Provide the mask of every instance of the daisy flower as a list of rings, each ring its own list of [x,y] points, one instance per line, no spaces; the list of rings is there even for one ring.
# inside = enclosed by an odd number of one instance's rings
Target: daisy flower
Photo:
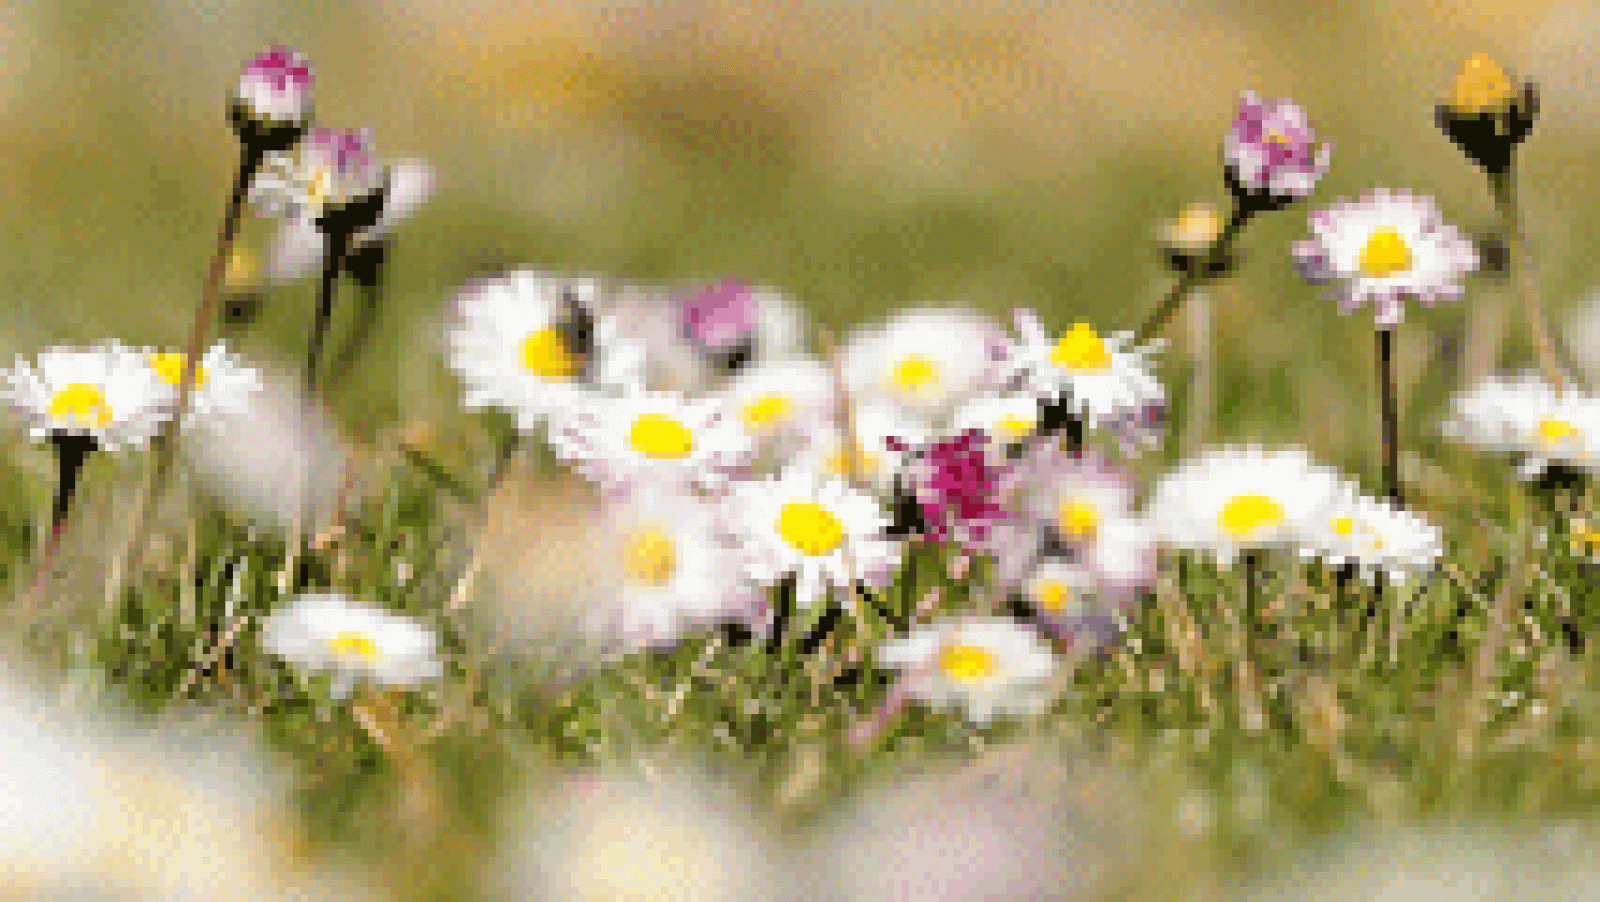
[[[1306,526],[1307,540],[1300,550],[1301,557],[1319,557],[1332,566],[1354,563],[1370,584],[1379,570],[1386,572],[1392,584],[1401,584],[1416,576],[1429,572],[1443,552],[1441,531],[1417,514],[1395,507],[1386,501],[1363,496],[1347,485],[1339,501],[1324,512],[1323,520]]]
[[[601,515],[605,525],[593,550],[594,556],[610,561],[611,572],[604,582],[615,588],[617,603],[597,606],[589,613],[589,628],[603,648],[632,652],[647,646],[657,647],[674,645],[685,627],[703,626],[743,613],[733,584],[728,550],[718,541],[716,525],[722,518],[718,506],[685,493],[651,486],[606,507]]]
[[[890,523],[875,498],[850,488],[842,479],[818,475],[806,467],[791,467],[780,477],[769,477],[737,483],[726,507],[736,518],[731,537],[737,542],[742,572],[757,583],[769,586],[792,574],[796,575],[796,602],[811,607],[829,585],[846,590],[846,605],[854,603],[852,579],[880,588],[891,582],[899,563],[901,546],[883,535]],[[846,553],[855,572],[846,571]]]
[[[339,130],[317,127],[309,130],[304,139],[291,150],[268,154],[250,186],[248,200],[262,217],[288,219],[319,217],[329,210],[343,207],[371,195],[382,187],[385,173],[374,155],[372,129]]]
[[[262,646],[271,653],[294,664],[302,673],[333,672],[332,694],[335,699],[346,699],[359,681],[394,687],[411,687],[442,676],[443,667],[436,653],[437,639],[432,631],[411,618],[397,615],[339,594],[303,594],[290,599],[285,606],[268,617],[263,626]]]
[[[898,406],[907,417],[929,427],[940,427],[957,406],[974,397],[1000,388],[1000,365],[995,358],[1004,344],[1003,331],[989,318],[967,310],[922,308],[899,312],[885,324],[863,326],[854,331],[841,350],[841,371],[846,390],[853,400],[887,402]]]
[[[604,294],[598,314],[611,317],[615,323],[618,337],[642,349],[641,379],[645,388],[652,391],[670,391],[693,395],[701,394],[717,383],[720,375],[683,335],[675,302],[668,291],[659,288],[624,285]]]
[[[1325,519],[1327,509],[1337,501],[1338,477],[1330,470],[1312,465],[1300,446],[1268,451],[1254,445],[1208,449],[1201,457],[1184,463],[1157,481],[1144,513],[1148,521],[1159,525],[1162,542],[1170,547],[1209,551],[1221,566],[1229,566],[1241,551],[1295,546],[1302,540],[1301,525]]]
[[[689,399],[677,394],[636,391],[617,397],[594,396],[551,421],[550,443],[557,453],[608,494],[650,483],[692,486],[716,493],[748,464],[754,452],[752,440],[727,414],[726,403],[718,398]]]
[[[1295,243],[1293,250],[1295,266],[1312,284],[1339,283],[1332,291],[1345,315],[1371,299],[1380,328],[1403,322],[1405,297],[1413,297],[1429,308],[1440,298],[1459,299],[1463,292],[1460,278],[1480,265],[1477,249],[1456,227],[1446,224],[1432,198],[1380,189],[1356,202],[1340,201],[1333,206],[1310,214],[1312,237]]]
[[[248,120],[269,125],[303,126],[312,114],[312,89],[314,78],[308,57],[297,50],[281,46],[273,46],[250,61],[243,70],[234,89],[233,102]]]
[[[1089,652],[1108,644],[1119,635],[1121,628],[1112,599],[1101,592],[1100,581],[1087,567],[1059,558],[1047,558],[1039,561],[1021,584],[1021,594],[1044,624],[1067,641],[1075,652]]]
[[[1012,449],[1018,449],[1025,440],[1034,433],[1040,422],[1040,405],[1032,395],[1024,393],[1002,393],[971,400],[955,410],[951,423],[952,432],[959,434],[969,429],[980,429],[992,438],[987,447],[991,462],[997,466],[1003,465]]]
[[[717,394],[727,402],[730,413],[757,445],[758,457],[780,468],[790,462],[820,430],[829,428],[834,404],[834,388],[830,367],[820,359],[808,355],[762,360],[741,371]]]
[[[1514,376],[1493,376],[1472,390],[1452,398],[1452,414],[1440,427],[1445,435],[1503,453],[1511,453],[1523,459],[1518,471],[1520,479],[1530,479],[1554,464],[1565,464],[1591,472],[1600,468],[1600,400],[1571,390],[1557,396],[1535,370],[1526,370]]]
[[[188,410],[184,423],[185,429],[197,421],[210,423],[217,418],[239,416],[246,412],[253,396],[262,389],[262,380],[260,371],[240,364],[236,355],[230,355],[222,342],[211,348],[195,368]],[[167,392],[171,409],[175,412],[178,392],[185,364],[185,354],[181,352],[164,352],[148,347],[144,352],[146,359]]]
[[[495,405],[515,413],[523,430],[532,430],[554,412],[585,403],[600,389],[642,385],[643,350],[618,340],[616,323],[610,316],[594,314],[599,287],[596,281],[521,270],[471,283],[454,297],[447,334],[451,366],[466,384],[464,403],[469,409]]]
[[[36,441],[53,434],[90,436],[98,446],[110,448],[144,442],[157,431],[168,416],[168,393],[143,355],[114,341],[94,348],[82,349],[59,347],[38,353],[36,369],[19,356],[14,367],[0,372],[1,391],[15,413],[27,423],[31,437]]]
[[[1265,101],[1251,90],[1243,96],[1231,130],[1224,142],[1225,172],[1231,187],[1237,195],[1266,199],[1279,205],[1309,195],[1329,167],[1333,143],[1318,144],[1302,108],[1288,100]]]
[[[1068,402],[1089,428],[1100,428],[1118,423],[1126,417],[1141,415],[1147,405],[1165,403],[1164,390],[1156,379],[1147,356],[1165,345],[1161,339],[1137,349],[1125,348],[1133,333],[1119,333],[1105,338],[1081,321],[1052,341],[1034,311],[1020,307],[1013,312],[1017,338],[1009,347],[1006,377],[1007,384],[1017,383],[1034,397],[1046,403]]]
[[[921,423],[906,416],[899,407],[887,403],[853,402],[851,408],[856,447],[851,449],[844,429],[836,423],[825,424],[812,434],[810,441],[797,455],[792,464],[849,481],[852,465],[864,482],[878,497],[887,499],[893,496],[895,476],[903,472],[908,457],[890,449],[885,440],[895,437],[912,446],[926,442],[932,433]]]
[[[877,661],[902,671],[910,671],[906,692],[931,704],[960,703],[968,720],[986,727],[997,710],[1023,710],[1037,713],[1049,700],[1042,691],[1057,668],[1054,655],[1036,632],[1010,618],[985,618],[969,620],[946,620],[912,630],[908,635],[890,640],[878,650]]]
[[[994,522],[1007,516],[998,503],[999,472],[988,464],[984,450],[990,439],[982,430],[971,429],[954,438],[938,439],[915,447],[894,439],[889,440],[891,451],[912,450],[913,457],[904,470],[903,488],[908,488],[920,506],[922,523],[926,536],[939,543],[950,537],[967,548],[982,547]]]

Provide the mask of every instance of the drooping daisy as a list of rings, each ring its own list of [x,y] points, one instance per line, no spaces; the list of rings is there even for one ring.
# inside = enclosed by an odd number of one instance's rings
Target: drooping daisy
[[[859,402],[886,402],[898,406],[908,418],[932,428],[942,427],[955,408],[973,398],[1000,388],[1001,365],[995,358],[1005,341],[1002,329],[987,317],[962,309],[917,308],[898,313],[886,323],[862,326],[853,332],[841,351],[841,374],[850,397]]]
[[[288,201],[276,232],[268,245],[262,274],[266,282],[280,284],[299,280],[320,272],[325,264],[328,251],[328,235],[318,224],[318,217],[331,201],[326,199],[321,207],[311,198]],[[434,169],[425,160],[401,159],[384,165],[381,179],[375,191],[381,191],[381,199],[370,224],[362,224],[350,235],[347,262],[389,237],[397,226],[423,205],[437,191]]]
[[[279,219],[317,218],[329,210],[347,206],[371,195],[383,186],[385,171],[373,152],[373,138],[371,129],[333,129],[318,127],[309,130],[304,138],[292,150],[269,154],[250,185],[248,199],[260,216]]]
[[[251,400],[262,388],[261,373],[256,369],[242,365],[236,355],[230,355],[224,344],[218,343],[209,350],[194,371],[188,411],[184,423],[185,429],[198,422],[213,425],[216,418],[242,415],[248,410]],[[174,411],[185,362],[185,354],[181,352],[165,352],[148,347],[144,352],[150,365],[167,391]]]
[[[731,416],[757,444],[757,458],[776,470],[789,463],[822,430],[829,428],[835,399],[831,368],[824,362],[808,355],[763,360],[740,371],[718,394],[727,402]]]
[[[560,456],[609,494],[651,483],[681,487],[692,486],[717,493],[750,462],[755,449],[749,436],[728,415],[727,403],[718,398],[691,399],[671,393],[635,391],[617,397],[593,396],[551,420],[550,442]]]
[[[1516,87],[1498,63],[1478,52],[1467,59],[1460,70],[1449,102],[1435,106],[1436,124],[1471,160],[1493,176],[1501,175],[1509,168],[1517,145],[1530,133],[1538,112],[1537,90],[1531,82]]]
[[[1478,386],[1451,399],[1452,415],[1440,426],[1445,435],[1485,447],[1496,452],[1513,454],[1523,459],[1518,470],[1519,479],[1531,479],[1553,464],[1564,464],[1593,473],[1600,469],[1600,400],[1570,389],[1558,397],[1535,370],[1526,370],[1512,376],[1494,375]]]
[[[648,485],[636,493],[608,504],[602,513],[606,525],[593,552],[611,562],[607,583],[615,588],[616,604],[595,606],[587,622],[595,640],[589,647],[627,652],[675,644],[685,628],[710,625],[722,618],[743,614],[729,550],[718,541],[716,526],[722,515],[718,506],[689,494]]]
[[[986,726],[997,710],[1037,711],[1050,700],[1041,692],[1057,667],[1053,653],[1036,632],[1011,618],[985,618],[968,620],[947,620],[913,629],[908,635],[892,639],[878,650],[877,661],[908,673],[906,692],[931,704],[960,703],[968,720]]]
[[[1007,384],[1017,384],[1034,397],[1047,403],[1068,401],[1089,428],[1103,428],[1142,413],[1147,405],[1165,403],[1164,390],[1156,379],[1147,356],[1164,345],[1164,340],[1157,340],[1137,349],[1125,349],[1133,334],[1127,332],[1104,337],[1081,321],[1052,341],[1033,311],[1021,307],[1013,312],[1017,338],[1009,347],[1006,375]]]
[[[552,413],[585,402],[596,389],[641,385],[643,352],[638,347],[618,341],[614,319],[593,313],[599,286],[595,280],[521,270],[468,284],[454,299],[447,331],[451,366],[467,385],[463,404],[472,408],[496,405],[515,413],[522,429],[532,430]]]
[[[1463,291],[1460,278],[1479,267],[1476,245],[1444,220],[1433,199],[1381,188],[1356,202],[1340,201],[1333,206],[1310,214],[1313,237],[1294,244],[1293,253],[1296,267],[1304,277],[1315,284],[1340,283],[1331,290],[1344,315],[1372,300],[1377,324],[1385,327],[1403,322],[1405,298],[1413,297],[1429,308],[1440,298],[1459,299]]]
[[[909,456],[890,450],[885,441],[893,436],[911,445],[920,445],[930,437],[931,431],[919,422],[906,416],[897,406],[885,403],[855,402],[850,407],[856,441],[855,449],[849,448],[845,430],[835,422],[818,429],[794,459],[793,465],[848,480],[852,466],[865,486],[880,498],[887,499],[893,496],[895,476],[903,472]]]
[[[675,302],[679,332],[716,370],[732,373],[758,361],[801,352],[804,323],[797,307],[776,290],[749,285],[740,280],[729,278],[711,284],[677,292]]]
[[[3,394],[13,411],[28,425],[30,436],[37,441],[53,434],[87,436],[106,449],[143,442],[153,435],[167,417],[166,392],[143,355],[114,341],[90,349],[59,347],[39,352],[35,368],[19,356],[13,367],[0,372]]]
[[[850,488],[841,478],[820,475],[806,467],[792,466],[781,475],[735,483],[726,508],[738,518],[732,529],[743,574],[761,585],[772,585],[790,574],[796,574],[796,603],[808,607],[816,603],[828,586],[845,589],[846,605],[854,603],[852,578],[872,587],[882,587],[892,581],[900,560],[901,546],[883,535],[890,523],[876,498]],[[846,570],[846,553],[854,572]]]
[[[1300,550],[1301,557],[1319,557],[1334,567],[1352,562],[1370,584],[1379,570],[1384,571],[1392,584],[1401,584],[1430,571],[1443,552],[1441,530],[1419,515],[1396,507],[1387,501],[1366,497],[1347,485],[1338,503],[1325,510],[1321,522],[1306,525],[1307,540]]]
[[[1338,476],[1329,469],[1313,465],[1300,446],[1270,450],[1255,445],[1214,447],[1157,480],[1144,516],[1159,529],[1162,542],[1170,547],[1208,551],[1225,567],[1242,551],[1294,547],[1303,539],[1300,525],[1321,520],[1326,510],[1337,501]]]
[[[285,606],[271,614],[263,624],[262,645],[268,652],[285,659],[307,674],[330,670],[333,674],[332,695],[338,699],[347,698],[357,683],[374,683],[390,687],[411,687],[442,676],[443,666],[436,653],[437,639],[431,630],[409,617],[399,616],[339,594],[303,594],[287,601]]]

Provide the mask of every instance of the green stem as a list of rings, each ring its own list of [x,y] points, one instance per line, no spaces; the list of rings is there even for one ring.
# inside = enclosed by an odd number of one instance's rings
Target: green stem
[[[1250,214],[1237,201],[1229,221],[1208,252],[1205,259],[1181,274],[1177,282],[1162,303],[1137,332],[1132,343],[1135,347],[1142,345],[1160,333],[1191,289],[1211,278],[1209,274],[1230,247]]]
[[[1529,329],[1533,337],[1539,364],[1545,380],[1559,395],[1566,389],[1566,381],[1559,366],[1538,294],[1536,282],[1521,226],[1512,173],[1510,168],[1503,172],[1489,175],[1490,184],[1507,242],[1511,265],[1516,269],[1516,288]]]

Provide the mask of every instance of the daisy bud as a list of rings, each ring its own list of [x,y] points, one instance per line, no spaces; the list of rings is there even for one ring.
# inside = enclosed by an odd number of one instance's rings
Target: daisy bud
[[[1198,202],[1186,208],[1176,220],[1164,220],[1158,227],[1158,241],[1165,254],[1168,267],[1180,273],[1190,273],[1208,262],[1208,256],[1223,231],[1225,220],[1214,205]],[[1235,262],[1230,255],[1208,263],[1204,275],[1213,277],[1224,274]]]
[[[1471,160],[1491,175],[1500,175],[1508,169],[1516,146],[1529,134],[1538,112],[1538,100],[1535,85],[1526,82],[1518,91],[1498,64],[1483,54],[1474,54],[1464,64],[1455,84],[1450,102],[1436,106],[1436,124]]]
[[[731,277],[680,298],[678,308],[684,336],[708,354],[733,354],[752,340],[756,325],[756,314],[753,296],[747,287]]]
[[[311,90],[314,76],[306,56],[293,48],[274,46],[247,63],[236,85],[230,107],[230,117],[241,141],[265,151],[281,151],[293,146],[303,132],[312,114]]]
[[[1315,145],[1315,135],[1307,123],[1304,110],[1288,100],[1264,101],[1253,92],[1246,92],[1224,146],[1226,177],[1230,188],[1241,205],[1253,211],[1276,209],[1311,193],[1327,170],[1332,150],[1332,142]]]

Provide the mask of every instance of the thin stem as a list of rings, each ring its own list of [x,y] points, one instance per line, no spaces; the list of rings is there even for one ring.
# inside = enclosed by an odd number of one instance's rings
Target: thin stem
[[[328,253],[321,276],[318,298],[308,350],[306,378],[308,401],[316,386],[321,352],[330,319],[337,278],[341,269],[343,256],[348,244],[348,237],[337,231],[326,235]]]
[[[1377,333],[1377,365],[1381,404],[1382,428],[1382,449],[1384,464],[1385,491],[1390,501],[1398,507],[1403,504],[1398,474],[1398,422],[1392,358],[1393,328],[1380,328]]]
[[[1490,175],[1490,184],[1507,242],[1511,264],[1517,270],[1516,287],[1529,329],[1533,337],[1539,364],[1545,380],[1558,395],[1565,391],[1566,383],[1557,359],[1537,289],[1536,281],[1522,230],[1511,170]]]
[[[1162,303],[1138,331],[1133,339],[1132,346],[1140,346],[1159,334],[1191,289],[1210,278],[1209,273],[1231,246],[1237,234],[1251,214],[1236,201],[1229,221],[1204,259],[1183,273]]]

